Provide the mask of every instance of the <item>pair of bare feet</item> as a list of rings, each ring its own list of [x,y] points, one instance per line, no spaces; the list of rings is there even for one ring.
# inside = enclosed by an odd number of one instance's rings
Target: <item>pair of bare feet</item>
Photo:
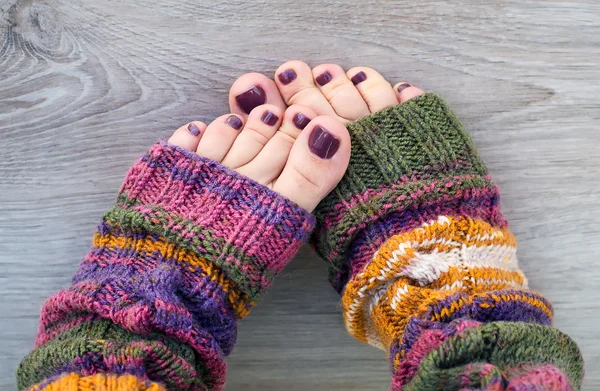
[[[380,110],[403,103],[422,94],[422,90],[402,81],[393,86],[373,69],[362,67],[353,68],[346,72],[337,64],[323,64],[312,69],[301,61],[290,61],[279,67],[275,73],[274,81],[261,74],[255,73],[245,74],[235,81],[230,90],[229,101],[231,112],[216,119],[210,125],[197,121],[187,124],[176,130],[168,142],[214,160],[270,188],[309,211],[313,211],[318,204],[339,182],[347,169],[350,155],[350,137],[344,125]]]

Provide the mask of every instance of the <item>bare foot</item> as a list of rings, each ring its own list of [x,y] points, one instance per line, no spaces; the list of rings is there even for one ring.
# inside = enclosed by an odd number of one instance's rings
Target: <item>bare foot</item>
[[[208,125],[201,122],[194,122],[187,124],[176,130],[169,140],[170,143],[195,152],[199,155],[216,161],[264,185],[309,211],[313,211],[319,202],[335,187],[342,177],[348,165],[350,153],[350,138],[344,125],[334,117],[319,115],[312,109],[298,105],[286,107],[277,90],[275,84],[271,81],[272,85],[264,89],[277,98],[263,102],[275,102],[258,105],[249,110],[248,114],[239,109],[237,114],[228,114],[218,118]]]

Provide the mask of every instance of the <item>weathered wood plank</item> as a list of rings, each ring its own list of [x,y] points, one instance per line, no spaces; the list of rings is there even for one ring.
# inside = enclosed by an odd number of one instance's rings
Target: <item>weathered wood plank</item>
[[[340,0],[211,1],[0,0],[0,389],[14,389],[14,369],[33,342],[39,308],[46,297],[67,284],[86,248],[98,218],[110,205],[127,167],[156,139],[190,119],[209,120],[227,111],[227,89],[235,78],[248,70],[271,74],[282,61],[294,58],[312,63],[336,62],[346,67],[366,65],[378,68],[392,81],[406,80],[445,96],[468,125],[503,192],[504,209],[520,242],[520,257],[533,287],[554,301],[557,326],[576,337],[587,359],[587,391],[600,388],[600,307],[598,303],[600,210],[600,154],[596,149],[600,138],[600,4],[594,0],[480,2]],[[238,347],[230,359],[229,389],[294,390],[384,390],[390,384],[384,355],[354,341],[343,331],[336,294],[327,286],[325,267],[308,249],[300,254],[252,316],[242,322]]]

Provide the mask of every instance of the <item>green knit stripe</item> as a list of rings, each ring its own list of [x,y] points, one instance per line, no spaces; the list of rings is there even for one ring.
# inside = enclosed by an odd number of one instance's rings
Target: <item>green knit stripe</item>
[[[175,340],[160,334],[139,335],[123,329],[106,319],[99,319],[78,324],[42,346],[34,350],[24,358],[17,370],[17,383],[19,390],[23,390],[48,378],[67,368],[70,372],[75,369],[67,366],[77,360],[87,363],[103,364],[103,360],[110,358],[111,362],[118,360],[136,367],[141,362],[143,367],[137,369],[166,384],[168,389],[179,389],[182,383],[201,390],[209,375],[201,360],[190,347]],[[181,365],[184,360],[191,368]]]
[[[241,260],[240,264],[247,265],[260,265],[255,257],[244,254],[242,250],[231,244],[227,244],[225,239],[217,237],[212,231],[201,226],[190,220],[182,218],[169,212],[158,206],[144,206],[152,213],[142,213],[132,209],[140,203],[131,199],[120,193],[116,205],[104,215],[104,220],[111,225],[116,226],[127,232],[147,232],[160,236],[182,248],[190,251],[220,267],[228,277],[238,285],[243,292],[247,294],[252,302],[256,302],[263,293],[261,289],[253,284],[248,278],[249,273],[241,269],[237,263],[227,261],[232,258]],[[265,267],[261,272],[265,279],[273,280],[275,276],[274,272]],[[190,238],[183,238],[181,232],[191,232],[195,234]],[[176,230],[170,227],[179,227]]]
[[[487,175],[487,170],[484,163],[479,157],[468,133],[455,115],[441,98],[434,94],[425,94],[403,104],[383,110],[347,125],[351,138],[352,146],[349,169],[338,186],[336,194],[330,195],[319,207],[332,206],[341,199],[345,200],[366,190],[397,182],[403,176],[438,174],[449,176],[470,174]]]
[[[465,366],[471,363],[490,363],[502,370],[518,366],[536,364],[554,366],[567,376],[574,391],[580,390],[584,369],[583,357],[575,342],[567,335],[552,327],[520,322],[494,322],[467,330],[450,338],[425,356],[412,380],[403,388],[407,391],[436,390],[451,390],[458,389],[451,379],[461,379],[466,370]],[[474,383],[485,381],[483,372],[481,378],[470,379]]]

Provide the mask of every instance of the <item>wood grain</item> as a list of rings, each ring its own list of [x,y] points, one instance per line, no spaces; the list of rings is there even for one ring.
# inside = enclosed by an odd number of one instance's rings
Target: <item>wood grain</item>
[[[359,65],[374,66],[393,82],[404,80],[442,94],[464,119],[503,192],[503,208],[520,243],[519,255],[533,287],[554,301],[557,326],[579,341],[588,365],[584,390],[600,389],[600,307],[599,303],[600,167],[600,4],[596,0],[422,1],[362,0],[249,1],[131,0],[0,0],[0,390],[14,389],[14,371],[20,359],[31,348],[43,299],[67,284],[85,252],[99,216],[109,207],[129,165],[156,139],[190,119],[209,120],[227,111],[227,91],[234,79],[248,70],[270,74],[286,59],[302,59],[313,65],[332,61],[347,67]],[[326,283],[326,267],[308,249],[299,255],[251,317],[242,322],[238,346],[230,360],[229,390],[386,390],[390,381],[384,355],[350,339],[342,328],[338,298]]]

